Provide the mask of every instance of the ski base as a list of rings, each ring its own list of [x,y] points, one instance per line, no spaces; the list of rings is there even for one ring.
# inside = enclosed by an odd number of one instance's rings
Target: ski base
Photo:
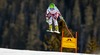
[[[47,30],[47,32],[55,33],[60,34],[60,31],[59,33],[55,31],[51,31]]]

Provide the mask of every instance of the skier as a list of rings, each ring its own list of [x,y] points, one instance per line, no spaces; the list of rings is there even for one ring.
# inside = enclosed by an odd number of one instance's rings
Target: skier
[[[60,33],[59,30],[57,19],[60,15],[61,17],[61,14],[57,7],[56,7],[54,3],[51,3],[48,8],[46,12],[46,21],[49,25],[49,30],[46,31],[51,32]],[[52,20],[53,20],[55,28],[55,30],[53,32],[52,27]]]

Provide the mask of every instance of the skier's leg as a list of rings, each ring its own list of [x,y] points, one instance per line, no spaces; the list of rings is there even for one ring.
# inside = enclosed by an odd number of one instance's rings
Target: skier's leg
[[[55,19],[53,18],[55,29],[55,31],[53,32],[60,33],[59,30],[57,19]]]
[[[49,30],[46,31],[53,32],[52,29],[52,17],[50,17],[50,19],[48,21],[49,26]]]

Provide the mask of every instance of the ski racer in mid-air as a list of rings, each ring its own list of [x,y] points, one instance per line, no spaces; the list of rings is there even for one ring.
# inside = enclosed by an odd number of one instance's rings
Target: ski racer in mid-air
[[[48,8],[46,12],[46,21],[49,24],[49,30],[47,30],[47,32],[55,32],[55,33],[61,33],[59,32],[58,22],[57,22],[58,17],[60,17],[60,16],[62,17],[60,12],[58,9],[55,5],[54,3],[51,3]],[[54,26],[56,27],[54,28],[55,30],[53,31],[53,29],[52,29],[52,23],[54,22]],[[52,22],[52,21],[54,21]]]

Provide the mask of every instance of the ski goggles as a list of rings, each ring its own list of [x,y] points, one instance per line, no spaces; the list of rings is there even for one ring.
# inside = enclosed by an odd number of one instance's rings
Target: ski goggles
[[[50,8],[50,10],[54,10],[54,8]]]

